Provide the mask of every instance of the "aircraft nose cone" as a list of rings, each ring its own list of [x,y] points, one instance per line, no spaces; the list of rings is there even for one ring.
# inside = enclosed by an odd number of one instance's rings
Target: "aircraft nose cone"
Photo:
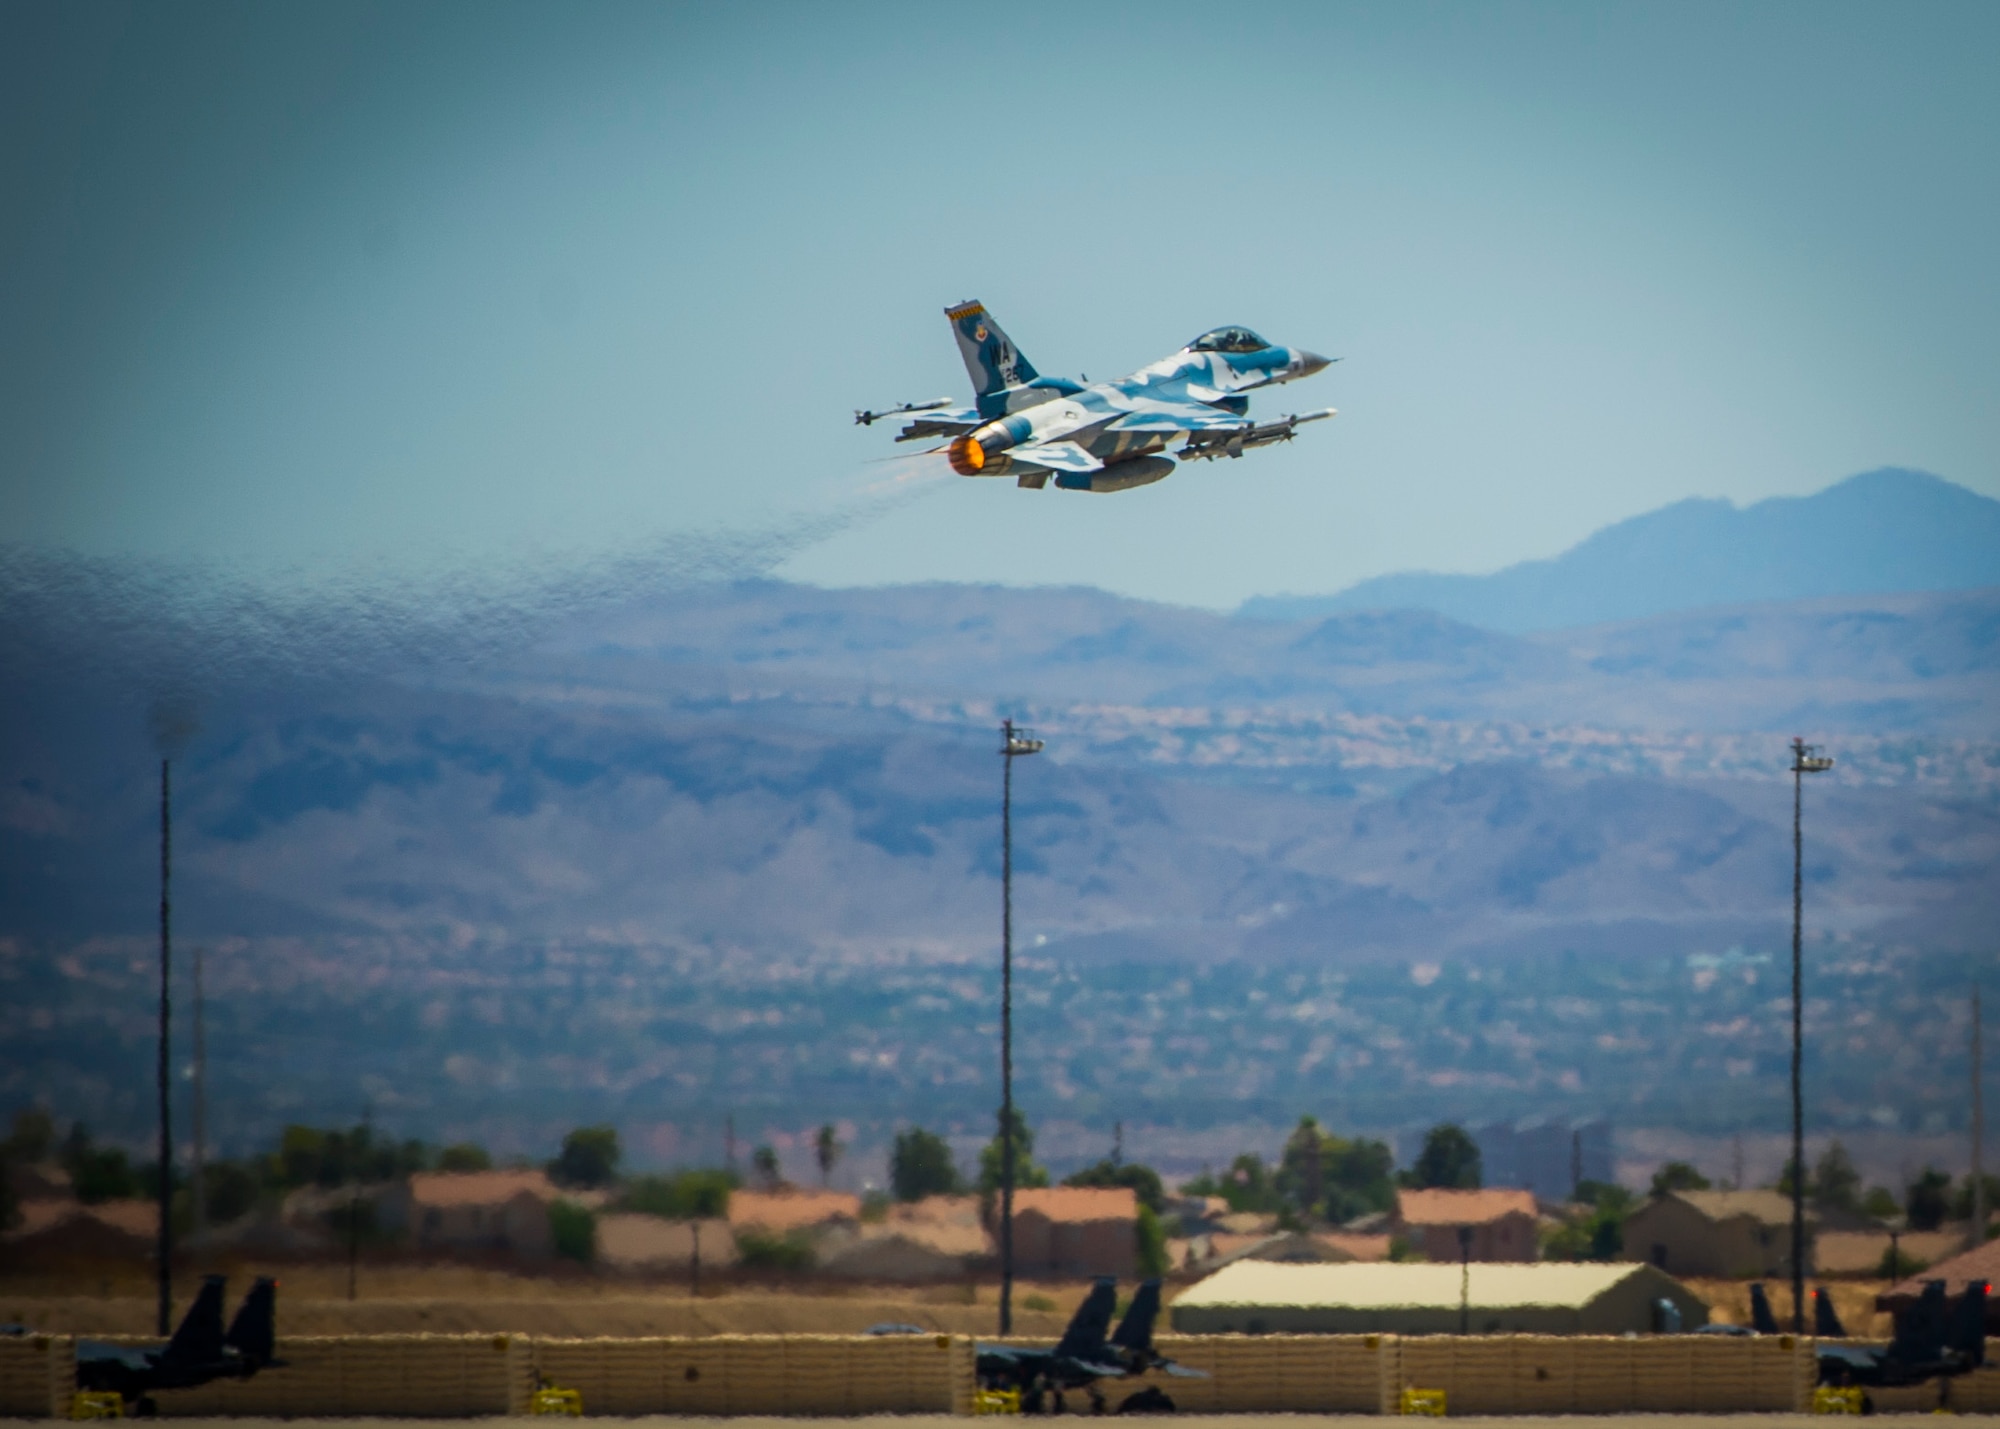
[[[1313,352],[1301,349],[1295,353],[1299,376],[1306,376],[1314,374],[1330,365],[1330,360]]]

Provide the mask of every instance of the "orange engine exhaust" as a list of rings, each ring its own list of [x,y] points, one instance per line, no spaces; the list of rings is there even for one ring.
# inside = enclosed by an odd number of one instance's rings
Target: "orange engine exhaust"
[[[948,460],[954,472],[962,476],[977,476],[987,468],[988,458],[984,448],[978,440],[969,435],[955,438],[947,449]]]

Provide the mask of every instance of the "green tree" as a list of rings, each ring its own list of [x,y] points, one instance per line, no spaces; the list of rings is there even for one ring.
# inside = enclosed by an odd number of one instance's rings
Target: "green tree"
[[[1394,1206],[1394,1155],[1385,1143],[1367,1138],[1348,1139],[1323,1130],[1313,1117],[1303,1117],[1286,1144],[1274,1179],[1277,1193],[1284,1202],[1304,1215],[1321,1217],[1337,1224]]]
[[[1973,1215],[1973,1182],[1970,1173],[1958,1181],[1951,1198],[1951,1218],[1969,1222]],[[1995,1211],[2000,1209],[2000,1175],[1988,1174],[1984,1176],[1985,1188],[1985,1203],[1989,1216]]]
[[[790,1272],[809,1270],[814,1264],[817,1255],[811,1240],[800,1231],[779,1235],[756,1228],[747,1228],[736,1236],[739,1263],[744,1269]]]
[[[1901,1208],[1893,1192],[1883,1187],[1877,1186],[1869,1189],[1861,1201],[1861,1210],[1873,1219],[1886,1222],[1894,1219],[1901,1214]]]
[[[1476,1142],[1457,1124],[1446,1123],[1432,1127],[1426,1135],[1424,1145],[1415,1164],[1403,1177],[1404,1183],[1413,1188],[1478,1189],[1482,1183],[1481,1159]]]
[[[1941,1171],[1928,1167],[1907,1188],[1904,1205],[1910,1230],[1936,1231],[1948,1215],[1951,1178]]]
[[[775,1189],[784,1184],[779,1159],[774,1147],[767,1145],[759,1145],[753,1151],[751,1160],[753,1175],[766,1190]]]
[[[1165,1230],[1158,1214],[1152,1207],[1142,1202],[1139,1209],[1136,1227],[1136,1264],[1139,1275],[1146,1277],[1165,1275],[1169,1269]]]
[[[1050,1182],[1046,1168],[1036,1165],[1032,1158],[1034,1139],[1033,1134],[1019,1108],[1013,1110],[1013,1144],[1014,1156],[1013,1183],[1016,1189],[1047,1187]],[[977,1187],[982,1197],[991,1197],[1000,1189],[1005,1152],[1001,1132],[997,1129],[995,1137],[981,1152]],[[1000,1118],[996,1115],[996,1125],[1000,1124]]]
[[[253,1168],[239,1161],[220,1160],[207,1163],[203,1169],[205,1209],[211,1225],[226,1225],[247,1215],[255,1208],[260,1196],[261,1186],[259,1178]]]
[[[558,1255],[586,1264],[593,1263],[596,1252],[596,1214],[588,1208],[566,1200],[558,1199],[549,1205],[549,1223],[555,1250]]]
[[[17,1111],[13,1117],[10,1135],[0,1147],[0,1155],[19,1164],[33,1164],[47,1161],[55,1153],[56,1133],[53,1119],[45,1108],[34,1106]]]
[[[1615,1261],[1623,1257],[1623,1226],[1633,1207],[1633,1196],[1622,1187],[1602,1182],[1584,1181],[1577,1187],[1577,1202],[1582,1209],[1543,1236],[1544,1259],[1562,1261]]]
[[[815,1160],[820,1172],[823,1187],[829,1183],[831,1173],[846,1148],[838,1139],[836,1129],[831,1123],[822,1125],[815,1137],[814,1148]]]
[[[1823,1211],[1856,1212],[1860,1206],[1862,1186],[1861,1178],[1844,1146],[1837,1139],[1832,1141],[1814,1166],[1810,1195],[1814,1206]]]
[[[668,1176],[645,1176],[626,1181],[620,1203],[623,1209],[674,1219],[702,1219],[726,1216],[730,1194],[738,1179],[724,1169],[680,1171]]]
[[[1182,1193],[1189,1195],[1222,1197],[1232,1212],[1270,1213],[1279,1209],[1283,1203],[1274,1183],[1270,1168],[1254,1153],[1244,1152],[1235,1157],[1227,1171],[1219,1176],[1207,1172],[1181,1186]]]
[[[1156,1217],[1166,1207],[1163,1182],[1156,1171],[1142,1164],[1128,1162],[1116,1163],[1107,1158],[1066,1177],[1061,1184],[1067,1186],[1104,1188],[1128,1187],[1134,1190],[1140,1205],[1151,1210]]]
[[[490,1155],[482,1145],[468,1141],[445,1146],[438,1155],[437,1166],[438,1171],[452,1173],[465,1173],[491,1170],[493,1163]]]
[[[948,1144],[940,1137],[919,1127],[912,1127],[895,1135],[890,1160],[890,1180],[893,1193],[898,1201],[913,1202],[929,1196],[957,1194],[961,1189],[961,1181]]]
[[[1694,1165],[1684,1161],[1673,1160],[1665,1163],[1656,1170],[1651,1182],[1651,1194],[1656,1197],[1663,1196],[1673,1191],[1710,1189],[1711,1183]]]
[[[115,1147],[97,1147],[83,1122],[75,1122],[61,1144],[59,1160],[70,1176],[72,1189],[79,1201],[88,1204],[134,1197],[141,1193],[140,1180],[125,1151]]]
[[[608,1185],[615,1179],[622,1152],[617,1132],[611,1125],[580,1127],[566,1135],[559,1156],[547,1167],[552,1179],[562,1186],[578,1188],[600,1188]]]

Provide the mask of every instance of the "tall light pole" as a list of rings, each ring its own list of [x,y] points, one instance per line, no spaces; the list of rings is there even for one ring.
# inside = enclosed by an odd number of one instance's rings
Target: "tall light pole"
[[[170,1122],[170,977],[171,961],[170,916],[171,827],[170,816],[170,760],[162,758],[160,769],[159,1015],[157,1080],[158,1102],[158,1223],[156,1245],[157,1267],[157,1333],[164,1336],[170,1333],[172,1300],[171,1271],[172,1144]]]
[[[1805,1248],[1802,1065],[1802,776],[1832,769],[1834,761],[1817,753],[1817,748],[1795,737],[1791,744],[1794,779],[1794,864],[1792,946],[1792,1038],[1791,1061],[1792,1133],[1792,1193],[1793,1205],[1791,1247],[1795,1334],[1803,1335],[1805,1328],[1804,1302]]]
[[[1011,1015],[1011,794],[1012,764],[1017,757],[1037,753],[1044,747],[1043,742],[1017,730],[1011,719],[1003,720],[1003,856],[1003,963],[1001,1025],[1001,1060],[1002,1082],[1001,1132],[1002,1149],[1000,1238],[1001,1260],[1001,1284],[999,1304],[999,1334],[1011,1334],[1011,1298],[1013,1283],[1013,1201],[1015,1170],[1014,1117],[1012,1094]]]

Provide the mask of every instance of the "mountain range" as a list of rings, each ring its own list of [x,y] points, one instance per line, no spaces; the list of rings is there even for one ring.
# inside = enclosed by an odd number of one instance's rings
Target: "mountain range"
[[[953,1050],[954,1026],[983,1026],[999,874],[997,721],[1029,720],[1049,747],[1016,769],[1016,929],[1024,955],[1071,993],[1049,1002],[1037,1094],[1066,1106],[1202,1119],[1287,1116],[1326,1066],[1346,1079],[1315,1093],[1406,1118],[1562,1095],[1566,1107],[1699,1121],[1772,1057],[1755,1004],[1662,1043],[1635,1009],[1708,989],[1721,966],[1745,998],[1788,936],[1791,796],[1785,738],[1814,737],[1838,762],[1808,793],[1806,869],[1813,953],[1867,999],[1929,967],[1985,962],[2000,901],[2000,588],[1825,596],[1702,607],[1566,630],[1507,633],[1418,608],[1282,619],[1225,616],[1079,590],[950,586],[832,591],[759,580],[637,595],[522,623],[523,636],[360,660],[386,619],[379,603],[285,621],[148,598],[120,571],[16,558],[0,622],[0,1039],[23,1051],[0,1071],[0,1098],[61,1094],[144,1117],[124,1074],[146,1058],[145,941],[156,917],[160,754],[173,754],[177,928],[234,959],[224,1020],[265,1051],[241,1084],[251,1120],[393,1096],[429,1126],[498,1127],[531,1105],[550,1126],[579,1105],[686,1126],[728,1105],[799,1106],[840,1089],[890,1117],[926,1105],[977,1122],[984,1063]],[[1945,1116],[1892,1044],[1849,1071],[1839,1105],[1857,1121]],[[1461,1037],[1431,991],[1505,976],[1520,1002]],[[145,714],[182,700],[185,743],[158,744]],[[1222,1025],[1172,1001],[1196,984]]]
[[[1766,499],[1741,509],[1724,500],[1689,499],[1608,527],[1553,559],[1524,562],[1485,576],[1403,572],[1362,581],[1332,596],[1261,596],[1245,602],[1239,613],[1258,618],[1293,620],[1360,610],[1421,608],[1496,631],[1520,633],[1632,620],[1711,606],[2000,585],[2000,502],[1924,472],[1887,467],[1851,478],[1810,496]]]

